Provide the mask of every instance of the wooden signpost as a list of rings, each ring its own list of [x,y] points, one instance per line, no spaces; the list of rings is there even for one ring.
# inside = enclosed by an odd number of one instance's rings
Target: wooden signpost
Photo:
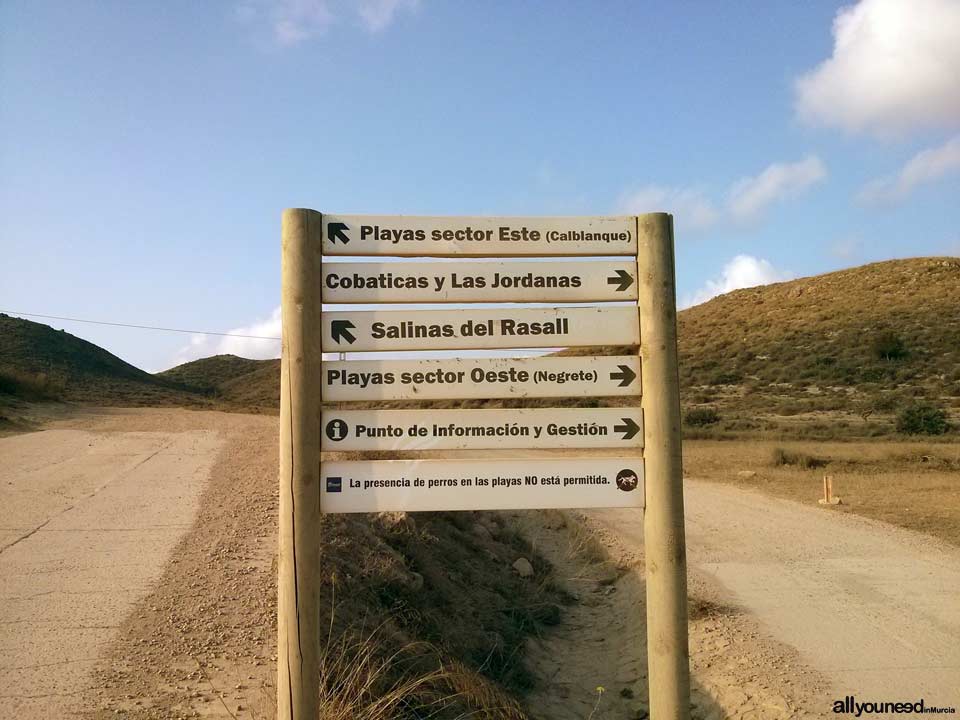
[[[319,513],[617,507],[644,509],[650,709],[652,719],[689,718],[689,674],[672,218],[668,215],[568,218],[344,216],[297,209],[284,212],[282,235],[283,350],[281,368],[280,548],[278,608],[278,719],[316,720],[318,696]],[[388,410],[342,408],[321,411],[321,401],[343,403],[362,401],[575,398],[585,397],[635,398],[640,407]],[[595,346],[640,346],[639,355],[421,358],[410,354],[425,351],[548,349]],[[424,451],[422,460],[322,460],[321,452],[413,451]],[[322,262],[322,255],[452,258],[432,261]],[[617,303],[588,307],[470,307],[472,303]],[[321,353],[400,352],[396,358],[325,361]],[[322,311],[321,304],[384,304],[387,309]],[[456,303],[449,309],[389,309],[391,303]],[[539,450],[540,457],[497,458],[498,449]],[[577,456],[541,456],[550,449],[577,449]]]

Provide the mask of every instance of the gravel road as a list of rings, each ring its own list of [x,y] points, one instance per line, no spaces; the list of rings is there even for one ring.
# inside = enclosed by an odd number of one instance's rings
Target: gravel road
[[[927,705],[960,707],[960,551],[928,537],[879,522],[768,497],[728,486],[687,480],[686,495],[688,556],[691,571],[712,577],[724,587],[732,601],[752,615],[773,639],[796,649],[805,664],[818,670],[833,686],[820,708],[807,708],[831,716],[832,700],[855,694],[858,701],[914,701],[924,697]],[[590,517],[614,534],[641,547],[643,530],[635,511],[594,511]]]
[[[274,583],[275,513],[271,492],[276,460],[276,418],[179,411],[130,411],[62,422],[45,431],[0,439],[0,717],[35,718],[70,717],[78,708],[156,718],[200,709],[205,717],[267,715],[273,700],[269,590]],[[929,704],[960,706],[960,550],[924,536],[828,509],[808,507],[727,486],[687,480],[688,547],[693,588],[704,593],[718,609],[692,624],[694,673],[706,717],[767,718],[832,715],[832,700],[854,694],[859,701],[924,699]],[[641,512],[611,509],[586,515],[611,541],[642,558]],[[581,622],[596,622],[596,646],[610,643],[611,618],[633,617],[635,607],[586,604]],[[606,667],[585,686],[588,698],[601,681],[643,682],[641,670],[623,663]],[[598,603],[631,597],[626,586],[610,596],[602,586]],[[207,596],[216,599],[224,614],[202,614]],[[584,647],[583,627],[568,639],[570,648]],[[630,645],[643,649],[642,636],[623,633]],[[741,609],[739,615],[722,612],[725,603]],[[833,685],[828,692],[812,674]]]
[[[21,719],[71,717],[76,709],[76,698],[88,687],[90,670],[124,618],[155,583],[177,542],[191,527],[203,485],[221,442],[215,432],[114,432],[107,434],[68,429],[55,429],[0,439],[0,640],[0,717]]]

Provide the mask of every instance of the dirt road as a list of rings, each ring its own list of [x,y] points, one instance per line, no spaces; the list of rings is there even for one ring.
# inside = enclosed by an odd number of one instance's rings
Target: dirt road
[[[712,577],[725,588],[731,602],[747,610],[776,641],[796,648],[803,663],[818,670],[832,685],[831,694],[810,712],[831,715],[832,701],[853,694],[860,701],[915,701],[923,697],[928,705],[960,705],[960,551],[925,536],[885,524],[768,497],[724,485],[686,481],[688,554],[691,571]],[[589,512],[590,518],[626,543],[642,546],[642,526],[634,510]]]
[[[94,717],[270,717],[273,696],[275,547],[276,418],[201,412],[105,411],[93,418],[71,418],[44,431],[0,440],[0,718],[68,717],[80,706]],[[691,631],[697,718],[831,717],[832,700],[853,694],[861,701],[926,699],[928,704],[959,705],[960,651],[960,550],[891,526],[718,485],[687,481],[688,538],[694,608]],[[593,578],[603,554],[589,555],[585,566],[563,556],[562,523],[544,525],[534,543],[557,551],[554,561],[581,600],[553,638],[543,639],[537,670],[552,678],[544,690],[553,707],[544,717],[642,718],[644,704],[645,648],[642,611],[642,521],[637,511],[593,511],[587,515],[604,537],[618,572],[611,578]]]
[[[76,708],[76,699],[87,687],[92,666],[125,617],[155,583],[177,542],[193,524],[198,498],[221,441],[216,432],[115,432],[107,434],[71,429],[55,429],[0,439],[0,580],[0,716],[19,719],[71,717]]]

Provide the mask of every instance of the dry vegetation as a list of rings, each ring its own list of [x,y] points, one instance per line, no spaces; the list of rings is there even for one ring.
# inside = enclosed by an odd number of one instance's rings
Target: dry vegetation
[[[720,421],[695,431],[694,435],[735,437],[748,433],[829,439],[835,437],[876,437],[896,433],[896,415],[917,400],[946,410],[956,420],[960,412],[960,258],[920,258],[873,264],[810,278],[733,292],[682,312],[679,317],[681,380],[686,408],[714,408]]]
[[[732,484],[815,506],[823,495],[822,482],[825,475],[834,477],[834,493],[842,499],[842,505],[824,507],[824,511],[850,512],[934,536],[960,546],[960,445],[952,443],[888,442],[826,442],[728,441],[698,440],[686,442],[684,448],[684,472],[689,476]]]

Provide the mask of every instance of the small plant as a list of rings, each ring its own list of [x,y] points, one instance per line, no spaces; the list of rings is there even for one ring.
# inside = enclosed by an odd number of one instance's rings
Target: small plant
[[[730,372],[718,372],[709,379],[707,384],[711,386],[732,385],[739,384],[743,379],[742,375]]]
[[[692,408],[687,411],[684,416],[684,423],[689,426],[694,427],[703,427],[718,423],[722,417],[715,408],[706,407],[704,408]]]
[[[772,459],[772,464],[777,467],[788,466],[794,466],[804,470],[820,468],[827,465],[827,461],[808,454],[799,452],[795,453],[781,448],[774,448]]]
[[[903,340],[893,332],[887,331],[878,334],[874,337],[872,347],[873,354],[877,359],[884,360],[899,360],[907,357],[908,352]]]
[[[941,435],[946,433],[950,428],[946,413],[944,410],[930,403],[919,401],[911,404],[901,410],[897,415],[896,428],[898,432],[911,435]]]

